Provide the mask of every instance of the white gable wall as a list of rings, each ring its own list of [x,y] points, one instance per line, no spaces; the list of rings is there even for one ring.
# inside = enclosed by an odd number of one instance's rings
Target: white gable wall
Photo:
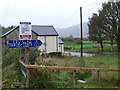
[[[45,53],[58,52],[58,42],[57,44],[58,40],[58,36],[38,36],[38,40],[41,40],[43,44],[39,47],[40,52],[41,51],[45,51]]]
[[[58,38],[57,37],[59,36],[47,36],[46,39],[46,43],[47,41],[46,45],[46,49],[47,53],[54,52],[58,52],[58,46],[57,48],[58,44],[57,42]]]
[[[45,53],[45,36],[39,36],[36,38],[42,42],[42,44],[39,48],[39,50],[43,52],[44,51]]]
[[[58,52],[62,52],[63,55],[64,51],[64,44],[59,44],[58,47]]]

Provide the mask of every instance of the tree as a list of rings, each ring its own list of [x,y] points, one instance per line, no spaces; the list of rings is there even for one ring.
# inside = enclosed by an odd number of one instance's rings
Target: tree
[[[113,43],[113,41],[114,39],[117,43],[118,48],[118,52],[120,52],[120,1],[118,2],[112,2],[104,3],[102,7],[103,7],[103,8],[100,13],[100,17],[101,16],[105,18],[103,19],[105,23],[104,24],[104,28],[105,26],[104,31],[105,29],[105,34],[110,33],[108,35],[112,43]]]
[[[111,2],[105,3],[102,5],[102,9],[100,10],[99,11],[99,15],[95,14],[97,15],[93,15],[89,22],[89,33],[90,39],[92,35],[96,36],[95,33],[95,32],[99,32],[97,31],[101,30],[101,34],[100,32],[99,34],[104,36],[110,39],[111,41],[111,45],[113,45],[113,41],[114,39],[117,43],[118,48],[118,52],[120,52],[120,1],[118,2]],[[94,37],[91,39],[94,40],[93,38],[96,38]],[[95,17],[97,18],[94,18]],[[97,28],[99,29],[96,29]]]
[[[93,41],[97,41],[99,44],[100,42],[101,50],[103,50],[103,41],[105,38],[105,34],[103,34],[103,29],[100,27],[102,27],[102,23],[100,23],[102,19],[101,18],[101,17],[94,13],[92,17],[92,18],[89,19],[88,27],[89,29],[89,33],[88,31],[89,35],[89,39]]]
[[[13,29],[14,26],[13,25],[8,27],[5,27],[0,25],[0,29],[2,32],[2,34],[4,34],[10,30]]]

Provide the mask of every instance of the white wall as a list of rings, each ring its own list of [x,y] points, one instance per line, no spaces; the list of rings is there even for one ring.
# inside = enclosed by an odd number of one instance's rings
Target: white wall
[[[64,44],[62,44],[62,54],[64,54]]]
[[[47,49],[46,47],[47,51],[46,49],[47,53],[53,52],[57,52],[58,51],[57,48],[58,48],[57,45],[57,38],[58,40],[57,36],[47,36],[46,39],[46,43],[47,41],[46,45]]]
[[[38,41],[39,39],[42,43],[42,44],[39,48],[40,51],[45,51],[45,37],[43,36],[38,36]]]
[[[53,52],[57,52],[58,50],[57,51],[58,47],[58,42],[57,44],[58,40],[58,36],[38,36],[38,40],[41,40],[43,44],[39,47],[40,52],[41,51],[45,51],[47,53]]]
[[[58,52],[62,52],[63,55],[64,53],[64,44],[59,44],[58,47]]]

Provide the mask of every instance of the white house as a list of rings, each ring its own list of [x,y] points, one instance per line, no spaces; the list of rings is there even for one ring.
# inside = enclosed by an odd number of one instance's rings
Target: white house
[[[55,29],[52,25],[50,26],[44,26],[36,25],[32,25],[32,31],[37,34],[37,39],[42,41],[43,45],[42,43],[42,46],[39,47],[39,50],[45,52],[45,53],[60,52],[64,52],[58,49],[60,45],[58,45],[62,43],[59,43],[59,36],[58,38],[59,35]],[[62,50],[64,50],[63,48]]]
[[[35,39],[41,40],[43,44],[38,48],[39,50],[46,53],[50,53],[61,52],[63,55],[64,51],[64,47],[63,43],[64,45],[63,40],[62,42],[59,38],[59,35],[55,29],[52,25],[32,25],[32,38]],[[5,42],[6,42],[11,39],[15,40],[15,39],[17,40],[19,36],[19,26],[16,27],[11,30],[7,32],[3,35],[2,36],[2,37],[4,41]]]

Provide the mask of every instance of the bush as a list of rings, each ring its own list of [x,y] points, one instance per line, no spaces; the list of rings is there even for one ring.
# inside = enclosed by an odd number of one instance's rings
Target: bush
[[[92,71],[77,71],[76,76],[78,80],[85,80],[85,79],[90,77],[92,75]]]
[[[36,58],[40,55],[40,51],[37,49],[39,48],[33,47],[29,49],[29,60],[31,64],[34,64],[36,60]]]
[[[30,88],[55,88],[53,87],[54,83],[53,85],[51,76],[52,74],[51,75],[52,71],[52,70],[41,70],[37,72],[41,73],[39,76],[39,74],[35,72],[33,76],[31,74],[31,80],[30,83],[31,81]]]
[[[3,51],[2,55],[3,65],[2,63],[3,68],[6,67],[12,63],[20,58],[20,49],[16,48],[7,48]]]

